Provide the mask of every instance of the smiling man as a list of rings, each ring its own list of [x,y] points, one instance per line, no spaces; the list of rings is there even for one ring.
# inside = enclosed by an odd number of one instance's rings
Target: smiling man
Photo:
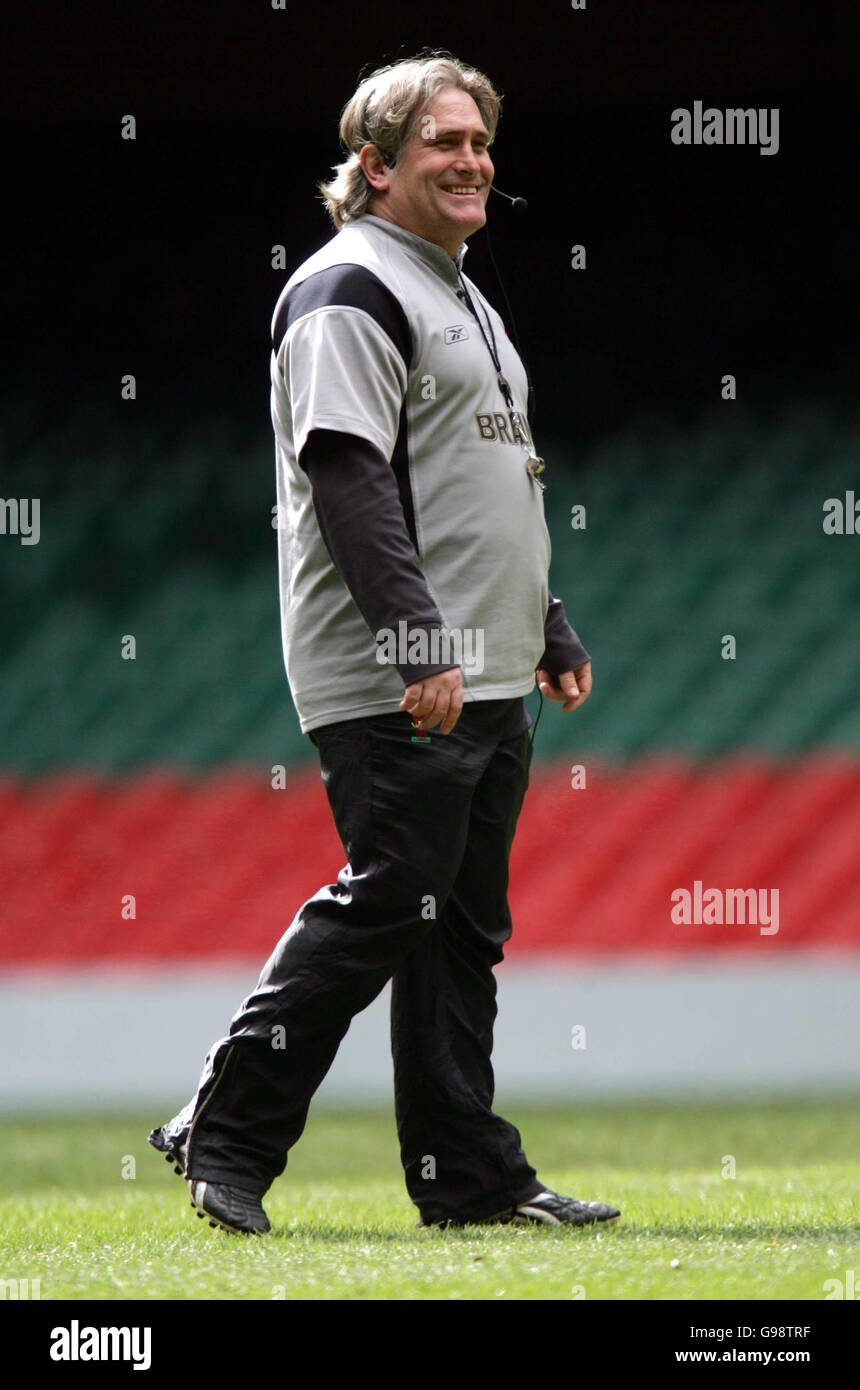
[[[369,186],[368,211],[438,245],[454,258],[466,239],[486,222],[485,206],[495,170],[489,154],[490,136],[474,98],[466,91],[451,88],[441,90],[430,104],[394,165],[389,167],[382,152],[374,145],[366,144],[359,153],[359,164]]]
[[[546,1188],[526,1159],[516,1128],[494,1113],[491,1056],[496,995],[494,972],[513,929],[507,899],[509,852],[528,780],[532,748],[524,696],[535,684],[566,711],[580,707],[591,689],[590,659],[547,585],[550,548],[527,412],[527,377],[498,314],[462,270],[467,238],[484,225],[494,170],[489,151],[499,117],[499,97],[486,77],[447,55],[433,54],[383,67],[362,82],[344,110],[339,131],[347,156],[321,190],[337,234],[292,273],[274,310],[271,370],[276,459],[281,616],[285,666],[301,725],[319,752],[323,781],[348,862],[336,879],[301,906],[225,1036],[211,1048],[196,1095],[177,1116],[149,1137],[188,1180],[193,1206],[229,1231],[268,1231],[262,1198],[303,1130],[312,1098],[352,1020],[392,980],[391,1031],[397,1126],[406,1185],[424,1226],[516,1221],[579,1226],[617,1218],[614,1206],[559,1195]]]

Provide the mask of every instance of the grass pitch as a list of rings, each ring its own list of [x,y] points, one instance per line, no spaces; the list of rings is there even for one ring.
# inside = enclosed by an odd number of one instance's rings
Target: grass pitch
[[[170,1106],[134,1117],[5,1119],[0,1155],[0,1279],[39,1279],[41,1299],[467,1299],[588,1300],[823,1299],[855,1267],[860,1288],[860,1115],[856,1106],[834,1101],[817,1104],[586,1107],[546,1110],[500,1107],[522,1132],[524,1145],[543,1182],[572,1196],[608,1200],[622,1207],[622,1219],[611,1227],[580,1230],[500,1227],[451,1232],[416,1229],[417,1214],[404,1192],[392,1114],[312,1112],[306,1133],[264,1202],[274,1230],[264,1238],[231,1237],[194,1218],[184,1184],[146,1143],[147,1130],[170,1114]]]

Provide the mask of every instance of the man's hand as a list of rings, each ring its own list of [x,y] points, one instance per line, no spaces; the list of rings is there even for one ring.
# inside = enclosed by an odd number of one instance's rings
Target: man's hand
[[[535,672],[536,683],[543,694],[549,699],[555,701],[564,701],[562,713],[567,713],[582,706],[592,690],[591,661],[555,677],[542,667]]]
[[[447,734],[453,730],[462,710],[463,702],[462,675],[461,670],[458,666],[410,685],[406,688],[400,707],[412,715],[414,721],[421,724],[423,729],[430,729],[441,723],[440,733]]]

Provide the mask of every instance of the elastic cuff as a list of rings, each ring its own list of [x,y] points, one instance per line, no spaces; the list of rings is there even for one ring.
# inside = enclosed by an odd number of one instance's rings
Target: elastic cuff
[[[424,1221],[433,1223],[445,1221],[462,1222],[480,1222],[504,1212],[512,1212],[514,1207],[535,1197],[546,1189],[544,1185],[535,1180],[512,1196],[508,1189],[492,1194],[483,1194],[481,1200],[471,1205],[468,1211],[449,1210],[433,1203],[416,1203]]]
[[[457,662],[446,665],[426,665],[398,666],[397,670],[405,687],[421,682],[430,677],[448,670],[457,669]]]
[[[546,669],[555,677],[566,671],[575,669],[591,661],[590,655],[582,644],[568,646],[563,650],[546,648],[537,665],[536,669]]]
[[[533,1199],[547,1190],[546,1186],[535,1179],[528,1187],[517,1194],[513,1199],[513,1204],[517,1206]]]

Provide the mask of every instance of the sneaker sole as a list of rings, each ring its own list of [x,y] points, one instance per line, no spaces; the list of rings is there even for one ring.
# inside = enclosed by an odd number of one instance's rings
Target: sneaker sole
[[[185,1176],[185,1167],[184,1156],[178,1150],[171,1148],[163,1148],[156,1144],[150,1137],[149,1142],[157,1152],[163,1155],[166,1161],[174,1166],[174,1172],[178,1175]]]
[[[580,1228],[593,1225],[608,1225],[619,1219],[621,1212],[606,1218],[595,1217],[588,1221],[578,1223],[562,1221],[544,1209],[531,1208],[527,1213],[518,1212],[512,1215],[506,1211],[487,1218],[474,1221],[463,1221],[451,1220],[435,1222],[425,1222],[421,1220],[417,1223],[418,1229],[467,1229],[472,1226],[513,1224],[524,1226],[539,1224],[550,1226],[559,1226],[574,1225]]]
[[[528,1208],[524,1211],[518,1212],[511,1220],[511,1224],[526,1225],[541,1224],[558,1227],[572,1225],[578,1228],[594,1225],[608,1225],[620,1218],[620,1211],[613,1216],[601,1217],[594,1216],[589,1220],[579,1222],[563,1221],[548,1211],[535,1208]]]

